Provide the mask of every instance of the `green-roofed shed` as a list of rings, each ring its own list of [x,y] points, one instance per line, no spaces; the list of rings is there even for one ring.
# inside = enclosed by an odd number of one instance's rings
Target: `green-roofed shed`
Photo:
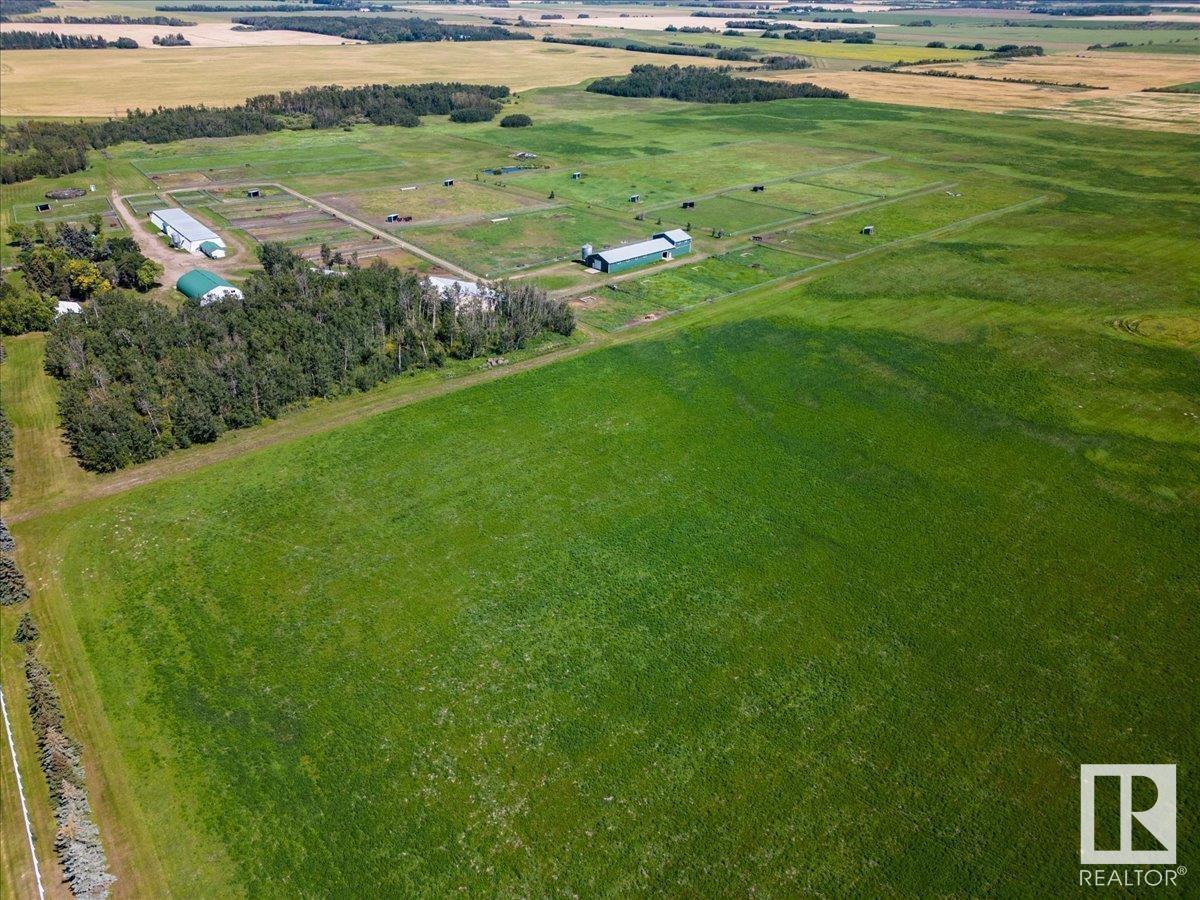
[[[204,241],[199,246],[200,251],[210,258],[223,258],[226,254],[225,248],[213,241]]]
[[[231,296],[239,299],[244,296],[242,292],[222,277],[206,269],[193,269],[183,275],[177,282],[177,289],[190,299],[197,300],[202,306]]]

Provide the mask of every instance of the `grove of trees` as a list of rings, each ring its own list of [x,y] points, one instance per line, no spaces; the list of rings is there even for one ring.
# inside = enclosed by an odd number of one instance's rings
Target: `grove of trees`
[[[110,41],[101,36],[61,34],[53,31],[41,32],[18,30],[0,32],[0,50],[47,49],[104,49],[110,47],[121,49],[136,49],[139,45],[132,38],[122,37]]]
[[[531,35],[495,26],[466,25],[454,23],[441,23],[433,19],[335,16],[273,16],[241,16],[233,18],[235,22],[261,30],[289,30],[323,34],[373,43],[401,43],[405,42],[462,41],[526,40],[532,39]]]
[[[731,76],[729,68],[720,68],[636,65],[628,76],[610,76],[597,79],[588,86],[588,91],[626,97],[663,97],[676,100],[707,103],[738,103],[799,98],[830,98],[843,99],[849,96],[845,92],[821,87],[811,83],[787,83]]]
[[[228,299],[203,307],[190,303],[175,311],[129,292],[114,291],[97,295],[82,313],[57,319],[46,342],[45,369],[61,382],[59,408],[67,440],[82,465],[93,471],[110,471],[161,455],[171,449],[215,440],[222,432],[277,416],[293,404],[367,388],[405,371],[441,365],[447,360],[516,351],[542,332],[572,333],[575,318],[569,307],[530,284],[502,283],[478,296],[442,294],[416,275],[381,263],[335,275],[323,274],[283,245],[267,243],[258,248],[263,269],[246,280],[243,300]]]
[[[13,183],[42,175],[55,177],[87,168],[87,152],[127,141],[162,143],[196,137],[223,137],[271,132],[289,128],[330,128],[348,121],[365,121],[380,125],[417,126],[422,115],[446,115],[459,106],[454,95],[498,101],[510,95],[508,87],[439,82],[407,85],[320,86],[253,97],[242,104],[229,107],[188,106],[127,111],[126,117],[92,122],[80,121],[22,120],[11,126],[0,125],[0,182]]]

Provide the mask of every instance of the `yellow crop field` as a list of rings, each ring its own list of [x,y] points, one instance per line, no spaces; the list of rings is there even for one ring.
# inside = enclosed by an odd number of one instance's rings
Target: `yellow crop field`
[[[643,56],[610,49],[507,41],[458,43],[454,42],[329,46],[275,46],[269,52],[253,47],[73,51],[33,50],[6,53],[0,67],[4,88],[0,101],[0,114],[7,116],[99,116],[121,114],[125,109],[203,103],[218,105],[237,103],[252,95],[319,84],[405,83],[439,81],[505,84],[516,90],[545,86],[572,84],[589,77],[625,73]]]

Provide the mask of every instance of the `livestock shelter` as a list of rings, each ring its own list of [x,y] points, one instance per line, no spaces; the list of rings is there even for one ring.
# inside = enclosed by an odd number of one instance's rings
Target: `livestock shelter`
[[[648,240],[593,253],[591,245],[584,245],[581,251],[581,260],[589,267],[605,273],[615,273],[662,260],[669,260],[692,251],[692,237],[683,229],[673,229],[655,234]]]
[[[223,250],[226,244],[216,233],[182,209],[172,207],[153,211],[149,215],[151,220],[168,238],[173,246],[187,251],[191,253],[202,252],[202,244],[211,243]]]
[[[190,299],[198,301],[202,307],[230,297],[241,300],[244,296],[243,292],[219,275],[208,270],[196,268],[181,276],[176,285],[177,289]]]
[[[202,253],[211,258],[222,258],[226,256],[226,248],[221,244],[210,240],[202,242],[199,248]]]

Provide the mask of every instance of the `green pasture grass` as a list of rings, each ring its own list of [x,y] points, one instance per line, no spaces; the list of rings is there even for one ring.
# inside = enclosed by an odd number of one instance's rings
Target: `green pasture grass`
[[[930,186],[949,177],[947,170],[918,165],[898,159],[889,159],[802,176],[796,180],[802,192],[806,186],[822,187],[883,198]],[[785,185],[771,185],[767,191],[773,198],[778,191],[790,189]]]
[[[403,190],[407,185],[390,185],[369,190],[323,195],[320,200],[358,217],[386,226],[384,219],[391,213],[412,217],[416,221],[508,212],[532,205],[535,201],[525,195],[501,190],[486,183],[469,180],[457,180],[449,189],[439,184],[418,184],[415,190]]]
[[[652,224],[634,221],[632,211],[627,220],[583,209],[562,208],[553,210],[513,215],[505,222],[433,226],[404,229],[405,238],[472,271],[492,277],[521,268],[565,258],[575,258],[584,242],[599,248],[649,236],[654,229]]]
[[[1199,647],[1190,608],[1197,602],[1195,441],[1180,421],[1158,440],[1129,432],[1119,415],[1097,429],[1073,407],[1105,372],[1097,396],[1167,398],[1187,384],[1194,356],[1133,343],[1067,315],[1038,323],[947,297],[907,303],[840,300],[844,276],[830,273],[813,285],[644,340],[420,405],[21,526],[18,537],[54,551],[88,659],[140,796],[167,827],[155,833],[175,872],[192,873],[215,838],[232,862],[222,876],[245,893],[596,893],[982,892],[1011,878],[1011,853],[1022,858],[1022,875],[1066,892],[1076,879],[1079,759],[1146,755],[1175,761],[1196,751],[1190,662]],[[874,263],[847,273],[875,293],[886,284]]]
[[[736,196],[755,202],[788,209],[803,213],[817,213],[873,200],[872,196],[864,196],[862,192],[834,188],[802,181],[784,181],[764,185],[764,191],[758,193],[738,192]],[[847,169],[848,174],[855,169]]]
[[[83,221],[93,214],[102,214],[111,210],[110,197],[105,193],[98,191],[76,199],[63,201],[44,199],[38,202],[47,203],[52,207],[48,213],[38,213],[34,205],[14,204],[13,209],[14,222],[31,223],[41,220],[52,223],[60,221]]]
[[[630,323],[639,317],[677,310],[718,299],[735,292],[745,290],[773,279],[798,272],[821,261],[766,247],[754,245],[659,271],[649,268],[644,277],[613,282],[593,292],[596,298],[580,308],[579,316],[589,324],[608,330]]]
[[[657,221],[660,217],[665,222],[679,224],[691,224],[694,229],[706,230],[715,228],[734,234],[760,227],[794,220],[805,215],[801,211],[752,201],[738,196],[723,195],[696,201],[693,209],[683,209],[678,205],[647,212],[647,221]],[[747,190],[746,197],[760,195],[751,195]]]
[[[806,225],[772,236],[771,240],[791,249],[838,255],[853,253],[907,238],[1031,199],[1036,193],[1010,183],[974,179],[950,187],[895,201],[811,225]],[[875,227],[872,234],[861,234],[861,229],[869,224]]]
[[[853,163],[867,155],[854,151],[757,140],[685,153],[637,158],[600,166],[584,166],[581,179],[573,179],[571,169],[515,176],[509,181],[513,187],[548,194],[553,191],[556,197],[617,209],[626,208],[630,195],[639,194],[645,204],[696,198],[742,185],[780,179],[803,172],[820,170]]]

